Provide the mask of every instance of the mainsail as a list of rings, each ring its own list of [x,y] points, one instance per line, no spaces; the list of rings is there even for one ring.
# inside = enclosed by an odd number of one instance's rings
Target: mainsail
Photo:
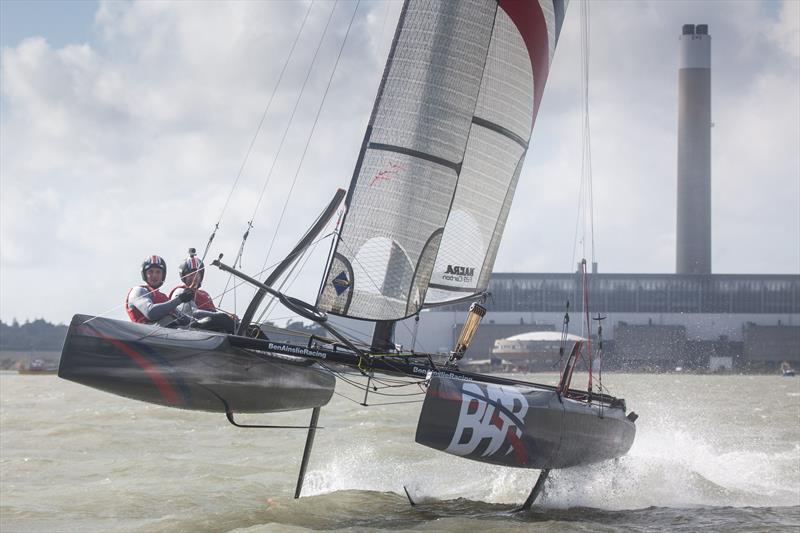
[[[318,308],[343,316],[373,320],[397,320],[416,314],[425,303],[450,301],[486,289],[531,133],[564,14],[564,0],[473,0],[454,2],[438,0],[411,0],[404,6],[346,201],[348,208],[317,302]]]

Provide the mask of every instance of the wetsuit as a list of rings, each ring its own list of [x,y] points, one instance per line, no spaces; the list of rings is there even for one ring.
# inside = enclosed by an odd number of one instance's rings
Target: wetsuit
[[[186,314],[193,315],[195,311],[199,310],[210,311],[217,311],[212,299],[206,291],[199,289],[195,289],[195,294],[193,300],[182,305],[177,309]],[[187,287],[184,283],[172,289],[168,298],[173,299],[182,294]]]
[[[141,285],[132,288],[126,297],[125,309],[132,322],[151,324],[156,323],[163,326],[174,325],[186,325],[191,320],[184,314],[177,310],[181,300],[171,300],[163,293],[147,285]]]
[[[232,334],[236,332],[236,324],[233,318],[227,313],[217,310],[207,292],[200,289],[195,289],[195,295],[193,300],[177,306],[178,311],[185,315],[190,316],[196,321],[192,323],[192,327],[198,327],[205,329],[224,332]],[[171,301],[179,301],[178,298],[186,289],[186,284],[175,287],[170,294]]]

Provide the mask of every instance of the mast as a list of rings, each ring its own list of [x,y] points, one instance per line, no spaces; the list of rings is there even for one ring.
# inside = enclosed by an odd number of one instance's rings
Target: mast
[[[299,258],[327,224],[336,211],[345,193],[344,189],[338,189],[331,201],[312,226],[284,259],[265,280],[264,285],[271,287],[286,270],[292,264]],[[245,335],[256,311],[263,299],[268,293],[265,288],[260,286],[247,308],[241,320],[238,331],[238,335]]]
[[[374,328],[371,349],[374,352],[385,352],[394,351],[395,348],[394,337],[396,321],[376,321]]]

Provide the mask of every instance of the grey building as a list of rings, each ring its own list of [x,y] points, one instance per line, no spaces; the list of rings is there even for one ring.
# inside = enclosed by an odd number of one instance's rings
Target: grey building
[[[707,368],[713,357],[731,359],[734,369],[770,369],[785,361],[800,367],[800,275],[743,275],[611,274],[595,273],[588,276],[591,313],[603,315],[603,336],[607,353],[606,368],[645,369],[667,369],[676,367]],[[487,358],[495,341],[515,334],[539,330],[561,331],[568,300],[570,304],[570,333],[585,336],[581,330],[582,296],[580,276],[576,274],[552,273],[497,273],[492,276],[488,289],[491,294],[485,304],[488,312],[466,357],[480,359]],[[420,351],[445,352],[452,348],[467,312],[468,303],[422,312],[416,328],[413,318],[399,323],[396,329],[396,342]],[[369,339],[371,324],[361,322],[347,326],[363,329],[364,338]]]
[[[680,51],[678,79],[677,228],[676,273],[681,274],[711,274],[711,43],[707,24],[684,24],[680,38]]]

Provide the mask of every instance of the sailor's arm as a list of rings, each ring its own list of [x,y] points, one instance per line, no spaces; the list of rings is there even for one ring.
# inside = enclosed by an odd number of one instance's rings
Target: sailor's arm
[[[193,300],[181,300],[180,297],[187,289],[186,287],[178,287],[173,290],[170,298],[174,301],[176,300],[180,302],[176,308],[178,312],[190,317],[197,311],[197,307]]]
[[[134,307],[142,313],[149,321],[156,322],[169,315],[183,302],[178,298],[162,303],[154,304],[151,296],[146,288],[141,286],[132,288],[128,299],[130,307]]]

